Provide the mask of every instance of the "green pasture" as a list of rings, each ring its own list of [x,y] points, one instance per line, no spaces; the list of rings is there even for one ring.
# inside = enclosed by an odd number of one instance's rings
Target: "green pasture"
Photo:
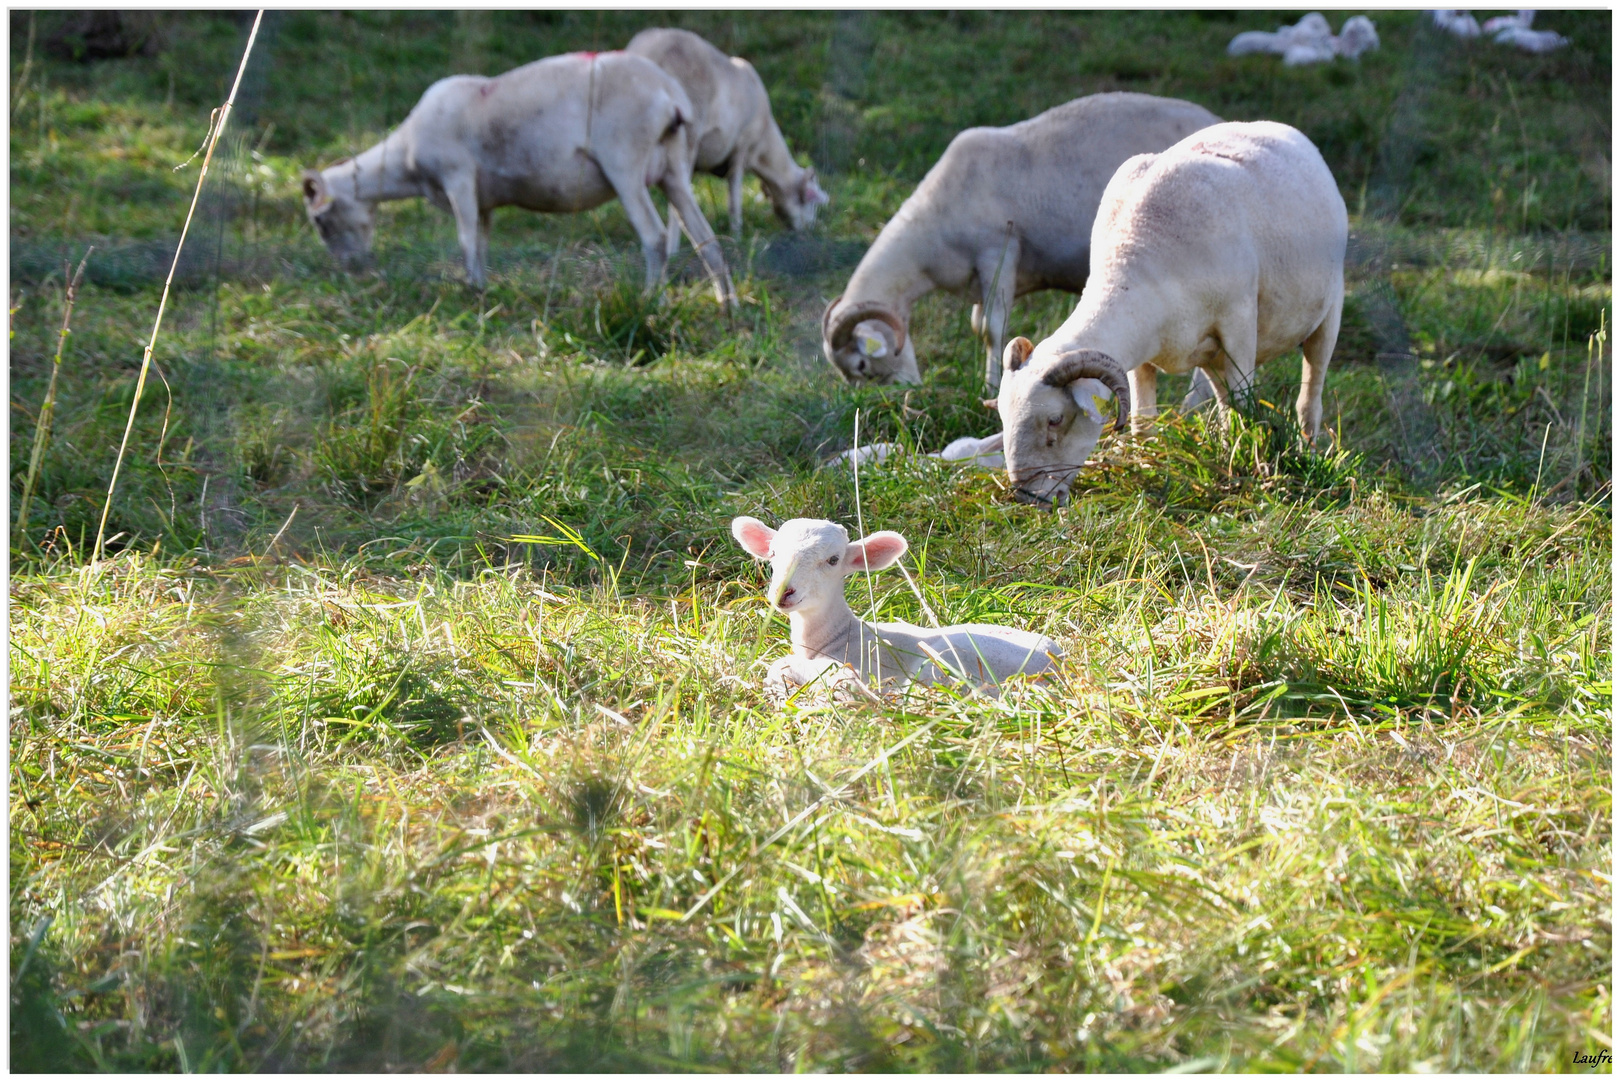
[[[661,1070],[1574,1071],[1611,1047],[1611,13],[1540,13],[1573,44],[1543,57],[1436,35],[1416,12],[1372,12],[1383,46],[1360,61],[1289,70],[1274,57],[1225,57],[1231,35],[1295,21],[1303,12],[282,12],[267,17],[198,209],[108,516],[104,560],[90,559],[146,342],[201,158],[192,159],[242,57],[246,17],[126,12],[118,47],[76,12],[10,13],[10,1064],[14,1070]],[[1351,209],[1348,315],[1325,393],[1330,446],[1304,450],[1289,419],[1299,357],[1267,365],[1250,411],[1166,417],[1148,439],[1107,438],[1055,513],[1015,503],[1002,476],[904,454],[859,471],[819,466],[858,438],[927,450],[996,430],[962,301],[929,296],[913,323],[924,386],[851,389],[819,355],[819,316],[879,229],[961,127],[1012,122],[1085,93],[1123,89],[1189,98],[1228,118],[1292,122],[1320,146]],[[685,244],[663,289],[644,297],[635,235],[616,204],[568,218],[497,212],[486,292],[465,286],[448,215],[404,202],[380,213],[375,268],[350,277],[334,268],[302,214],[297,175],[372,144],[441,76],[621,44],[649,25],[685,25],[757,66],[788,139],[833,198],[812,231],[785,235],[750,181],[745,235],[724,245],[742,302],[727,319]],[[1058,679],[992,700],[927,689],[880,706],[766,698],[761,676],[787,639],[727,524],[740,513],[903,531],[912,554],[850,596],[876,618],[1005,622],[1055,636],[1068,657]],[[89,248],[25,526],[17,520],[63,321],[64,266]],[[1074,298],[1053,292],[1020,301],[1012,328],[1036,339],[1061,323]],[[698,197],[723,232],[723,186],[705,178]]]

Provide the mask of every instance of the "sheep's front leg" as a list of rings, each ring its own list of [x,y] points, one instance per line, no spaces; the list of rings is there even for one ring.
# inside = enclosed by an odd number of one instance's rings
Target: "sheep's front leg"
[[[1231,410],[1245,408],[1251,400],[1256,366],[1257,334],[1257,314],[1255,309],[1245,316],[1239,315],[1228,324],[1222,323],[1217,329],[1225,355],[1223,387],[1215,380],[1214,389],[1223,411],[1228,415]]]
[[[1158,414],[1157,399],[1157,380],[1159,369],[1150,363],[1143,363],[1127,372],[1132,401],[1131,420],[1131,434],[1135,437],[1143,437],[1149,433]]]
[[[800,688],[819,689],[829,692],[835,700],[876,700],[875,695],[851,667],[831,658],[808,658],[789,654],[772,664],[767,673],[765,683],[767,693],[776,701],[784,701]]]
[[[1302,348],[1303,358],[1301,383],[1296,406],[1298,420],[1306,439],[1313,445],[1319,434],[1322,416],[1322,394],[1327,371],[1339,331],[1343,304],[1342,296],[1341,291],[1326,318],[1304,342]]]
[[[478,205],[475,176],[468,173],[447,178],[442,186],[456,224],[457,234],[470,284],[479,289],[486,287],[486,271],[483,256],[484,242],[480,234],[485,227],[485,218]]]
[[[732,157],[727,178],[728,183],[730,232],[733,239],[740,240],[742,234],[743,218],[743,189],[745,174],[743,164],[744,154],[738,149]]]
[[[1015,236],[1008,236],[996,250],[982,253],[976,268],[982,299],[980,311],[975,313],[975,328],[987,343],[986,384],[991,394],[998,388],[1002,375],[1002,350],[1010,311],[1015,299],[1019,243]]]

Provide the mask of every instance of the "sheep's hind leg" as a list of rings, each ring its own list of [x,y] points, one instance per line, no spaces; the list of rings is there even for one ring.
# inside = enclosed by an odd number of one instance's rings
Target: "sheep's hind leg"
[[[678,215],[682,224],[713,282],[717,299],[728,312],[735,298],[734,288],[717,239],[700,210],[690,184],[690,176],[675,172],[672,166],[660,184],[669,200],[671,213]]]
[[[1343,303],[1340,292],[1324,321],[1303,342],[1302,376],[1296,407],[1298,420],[1306,440],[1312,445],[1318,437],[1322,418],[1322,394],[1327,371],[1339,332]]]
[[[646,186],[641,180],[643,172],[636,170],[628,175],[620,175],[618,170],[604,170],[642,244],[646,270],[645,289],[649,292],[655,288],[662,277],[667,261],[664,224]]]
[[[1210,375],[1204,368],[1198,367],[1193,369],[1191,385],[1180,406],[1181,413],[1187,414],[1216,399],[1217,393]]]

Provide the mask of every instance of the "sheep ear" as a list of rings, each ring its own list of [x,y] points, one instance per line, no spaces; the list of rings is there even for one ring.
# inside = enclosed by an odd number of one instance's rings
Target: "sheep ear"
[[[316,170],[308,169],[302,175],[302,191],[307,213],[312,217],[321,213],[330,206],[333,200],[323,174]]]
[[[988,410],[998,412],[999,408],[998,398],[982,399],[982,405]]]
[[[1068,384],[1067,388],[1079,410],[1098,425],[1106,422],[1102,411],[1114,396],[1111,390],[1097,378],[1079,378]]]
[[[883,530],[849,544],[847,566],[850,571],[863,570],[878,571],[893,565],[908,550],[908,543],[901,534],[888,530]]]
[[[807,205],[821,205],[829,202],[829,197],[818,184],[814,169],[807,169],[802,183],[801,198]]]
[[[771,545],[776,532],[757,519],[747,516],[739,516],[732,521],[731,531],[738,543],[750,554],[759,559],[769,559],[771,551]]]
[[[1005,370],[1013,372],[1020,370],[1026,363],[1034,348],[1033,343],[1025,337],[1018,336],[1006,345],[1003,356],[1003,365]]]
[[[885,325],[875,320],[869,320],[857,326],[854,332],[855,343],[860,353],[871,359],[878,359],[888,356],[892,350],[888,336],[889,330]]]

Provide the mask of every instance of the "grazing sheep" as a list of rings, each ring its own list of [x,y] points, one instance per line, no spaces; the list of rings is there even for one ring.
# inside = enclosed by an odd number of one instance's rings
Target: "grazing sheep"
[[[765,685],[779,697],[823,679],[832,690],[869,697],[874,690],[893,692],[912,682],[987,685],[991,692],[1016,674],[1035,675],[1049,670],[1062,652],[1053,640],[1035,633],[992,625],[970,624],[928,629],[901,622],[865,623],[855,616],[844,595],[844,579],[860,572],[881,570],[897,562],[909,545],[899,533],[883,530],[851,543],[844,527],[826,520],[792,519],[774,531],[757,519],[741,515],[732,521],[732,534],[749,555],[771,562],[770,604],[790,617],[792,652],[770,667]]]
[[[1372,22],[1366,16],[1354,16],[1345,21],[1341,35],[1333,37],[1328,20],[1316,11],[1305,16],[1295,25],[1281,27],[1277,32],[1249,31],[1236,35],[1227,46],[1227,54],[1234,56],[1262,53],[1271,53],[1283,56],[1285,65],[1292,66],[1313,63],[1328,62],[1339,56],[1356,59],[1364,53],[1378,48],[1380,43]]]
[[[1459,38],[1470,39],[1479,37],[1483,32],[1476,20],[1467,10],[1443,9],[1428,12],[1436,28]]]
[[[972,326],[987,342],[986,379],[991,388],[999,385],[1001,349],[1012,304],[1017,296],[1045,289],[1081,290],[1089,273],[1091,228],[1103,188],[1119,165],[1132,155],[1161,150],[1220,119],[1196,104],[1135,93],[1106,93],[1080,98],[1005,128],[974,128],[961,132],[878,236],[853,273],[843,294],[827,305],[822,324],[822,347],[829,362],[850,381],[918,383],[921,377],[908,327],[912,304],[934,288],[969,294],[974,301]]]
[[[1481,26],[1481,32],[1485,34],[1494,34],[1502,30],[1513,28],[1529,29],[1532,25],[1537,12],[1531,9],[1520,9],[1513,14],[1491,17]],[[1434,12],[1435,23],[1439,14],[1454,14],[1448,13]]]
[[[680,82],[692,105],[691,127],[697,143],[693,168],[727,178],[731,236],[741,237],[743,181],[746,171],[757,175],[780,220],[794,231],[811,226],[818,207],[829,200],[817,183],[814,170],[797,165],[774,118],[766,89],[752,65],[742,58],[729,57],[698,35],[681,29],[657,28],[641,31],[630,41],[626,51],[649,58]],[[675,251],[679,234],[672,222],[667,241],[670,255]]]
[[[1220,406],[1229,409],[1230,395],[1247,396],[1256,365],[1301,346],[1304,358],[1296,415],[1310,440],[1320,431],[1322,388],[1341,320],[1348,215],[1335,181],[1315,146],[1300,132],[1281,123],[1226,123],[1200,131],[1160,154],[1138,156],[1123,164],[1107,187],[1094,227],[1091,279],[1074,312],[1055,333],[1035,347],[1024,337],[1006,346],[1007,376],[999,398],[1008,473],[1021,498],[1048,504],[1063,498],[1088,449],[1073,388],[1079,379],[1098,379],[1117,395],[1119,418],[1129,412],[1136,433],[1146,430],[1156,412],[1156,373],[1210,369]]]
[[[1569,39],[1553,31],[1536,31],[1531,29],[1537,11],[1530,9],[1521,9],[1512,14],[1491,17],[1480,26],[1470,12],[1459,10],[1435,10],[1428,12],[1436,28],[1458,37],[1469,39],[1490,34],[1496,44],[1515,46],[1523,51],[1538,54],[1546,53],[1569,44]]]
[[[377,202],[423,196],[454,216],[469,282],[485,286],[489,216],[495,208],[512,204],[540,212],[578,212],[618,197],[643,244],[648,289],[660,279],[666,262],[663,223],[646,187],[660,185],[698,249],[723,304],[733,293],[720,248],[691,191],[691,106],[678,82],[651,61],[624,53],[578,53],[538,60],[495,77],[453,75],[431,85],[405,120],[379,144],[353,158],[302,176],[306,211],[331,253],[347,265],[363,259],[371,248]]]
[[[1520,25],[1509,25],[1500,30],[1494,37],[1495,44],[1513,45],[1523,51],[1536,54],[1548,53],[1569,44],[1569,39],[1554,31],[1536,31]]]

